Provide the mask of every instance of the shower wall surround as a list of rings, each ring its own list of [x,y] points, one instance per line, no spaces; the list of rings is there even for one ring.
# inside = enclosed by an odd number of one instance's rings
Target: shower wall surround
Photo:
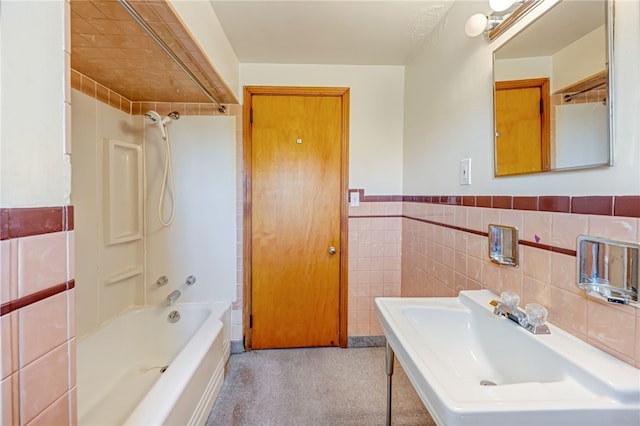
[[[498,294],[506,289],[522,295],[522,303],[537,302],[549,308],[549,320],[575,336],[640,369],[640,311],[628,306],[605,304],[587,298],[575,283],[576,237],[583,234],[628,241],[640,241],[640,196],[567,197],[559,196],[522,197],[514,196],[361,196],[361,206],[350,208],[349,335],[381,334],[372,304],[375,297],[395,295],[393,285],[380,286],[378,280],[380,265],[385,264],[374,257],[382,234],[378,234],[378,240],[372,239],[370,232],[361,233],[360,229],[401,221],[401,242],[399,252],[387,254],[392,257],[401,256],[401,282],[400,295],[411,297],[440,296],[456,296],[460,290],[486,288]],[[516,268],[496,265],[488,260],[486,231],[489,223],[517,226],[520,231],[520,266]]]

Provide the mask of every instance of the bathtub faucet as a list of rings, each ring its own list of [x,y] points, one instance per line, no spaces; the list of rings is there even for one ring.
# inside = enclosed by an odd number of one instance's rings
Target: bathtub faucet
[[[174,290],[168,295],[166,299],[169,305],[172,305],[181,295],[181,291],[179,290]]]

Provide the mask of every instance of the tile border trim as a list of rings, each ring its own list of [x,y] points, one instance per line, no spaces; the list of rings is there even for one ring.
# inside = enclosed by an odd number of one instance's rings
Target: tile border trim
[[[0,208],[0,240],[4,240],[45,234],[57,232],[70,231],[74,229],[74,209],[73,205],[66,205],[68,206],[54,207],[9,208]]]
[[[0,317],[8,314],[12,312],[51,297],[68,290],[75,288],[75,280],[73,279],[64,283],[58,284],[48,288],[25,296],[5,303],[0,306]]]
[[[412,202],[471,207],[493,208],[579,214],[632,217],[640,218],[640,196],[636,195],[581,196],[564,196],[550,195],[528,196],[493,195],[365,195],[364,189],[349,189],[348,192],[359,192],[361,202]]]
[[[131,100],[104,86],[87,76],[71,68],[71,87],[92,98],[132,116],[143,115],[143,111],[156,110],[162,114],[166,114],[171,111],[177,110],[181,115],[188,116],[228,116],[232,104],[223,104],[227,110],[225,113],[220,113],[217,106],[213,103],[199,102],[179,102],[157,101],[139,101]]]
[[[465,232],[480,236],[487,237],[489,233],[482,231],[475,230],[469,228],[452,225],[426,219],[418,218],[406,215],[350,215],[348,219],[359,219],[363,218],[367,219],[376,218],[402,218],[442,227],[458,231]],[[576,250],[567,249],[559,247],[519,239],[518,244],[531,247],[575,257],[577,253]]]

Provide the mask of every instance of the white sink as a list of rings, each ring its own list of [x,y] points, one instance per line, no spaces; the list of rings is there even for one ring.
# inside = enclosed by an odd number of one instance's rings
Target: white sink
[[[490,301],[499,298],[488,290],[462,291],[458,298],[376,298],[376,309],[387,340],[433,418],[440,425],[640,425],[640,371],[550,324],[551,335],[534,335],[510,320],[494,315]],[[480,385],[486,381],[496,385]]]

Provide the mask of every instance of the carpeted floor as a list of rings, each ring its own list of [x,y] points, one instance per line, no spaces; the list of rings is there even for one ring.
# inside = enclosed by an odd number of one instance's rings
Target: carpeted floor
[[[239,426],[286,425],[306,426],[323,425],[384,425],[386,420],[386,393],[385,348],[318,348],[256,351],[232,355],[229,361],[225,382],[206,424],[208,426],[235,425]],[[396,360],[393,378],[393,406],[392,425],[435,425],[398,362]]]

